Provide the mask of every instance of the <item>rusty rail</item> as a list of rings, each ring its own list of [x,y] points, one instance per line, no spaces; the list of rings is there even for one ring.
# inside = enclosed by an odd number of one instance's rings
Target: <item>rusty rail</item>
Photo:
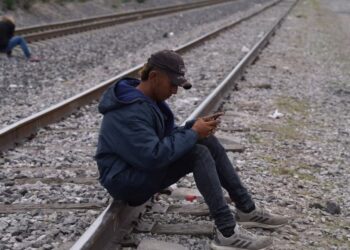
[[[138,20],[177,12],[219,4],[226,2],[233,1],[235,0],[206,0],[187,4],[173,5],[156,8],[152,8],[136,11],[131,11],[122,13],[99,16],[56,23],[51,24],[26,27],[16,30],[16,35],[21,35],[29,42],[33,42],[52,38],[85,31],[102,28],[114,25]]]

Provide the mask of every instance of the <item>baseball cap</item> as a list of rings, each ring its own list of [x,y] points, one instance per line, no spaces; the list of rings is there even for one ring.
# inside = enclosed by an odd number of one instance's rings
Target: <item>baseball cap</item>
[[[172,50],[162,50],[151,55],[149,59],[148,60],[148,64],[149,64],[165,71],[167,71],[166,72],[170,79],[172,84],[182,87],[185,89],[189,89],[193,86],[186,80],[185,75],[186,68],[183,60],[179,54]]]

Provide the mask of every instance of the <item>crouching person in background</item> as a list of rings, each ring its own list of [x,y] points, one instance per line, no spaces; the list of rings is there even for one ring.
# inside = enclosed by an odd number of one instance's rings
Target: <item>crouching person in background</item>
[[[2,16],[0,22],[0,52],[5,53],[6,53],[8,57],[11,57],[12,53],[12,51],[16,46],[20,46],[26,58],[31,62],[36,62],[41,61],[37,58],[32,56],[32,55],[24,38],[20,36],[14,36],[15,30],[15,21],[13,17],[7,16]]]

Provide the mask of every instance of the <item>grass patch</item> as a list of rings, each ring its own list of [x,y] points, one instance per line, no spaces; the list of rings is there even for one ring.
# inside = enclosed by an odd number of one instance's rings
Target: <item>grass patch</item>
[[[320,4],[318,0],[310,0],[311,5],[314,9],[319,10],[320,8]]]
[[[311,174],[301,173],[297,173],[299,179],[312,182],[316,181],[316,177],[315,176]]]
[[[20,8],[25,10],[29,10],[35,3],[57,3],[63,5],[67,3],[73,2],[80,3],[86,2],[89,0],[3,0],[3,8],[6,10],[15,10],[16,8]],[[137,2],[142,3],[146,1],[147,0],[136,0]],[[116,1],[119,5],[120,1],[121,0],[117,0]]]
[[[312,174],[316,171],[310,169],[308,165],[301,163],[300,162],[297,166],[295,165],[291,166],[290,163],[282,160],[278,161],[279,160],[274,159],[270,156],[266,156],[265,155],[264,160],[268,162],[269,160],[273,165],[273,166],[271,170],[271,173],[276,176],[288,176],[296,178],[307,181],[314,182],[316,181],[316,177]],[[305,169],[309,169],[311,173],[307,173],[298,170],[303,170]]]
[[[345,246],[350,247],[350,244],[346,236],[344,235],[343,234],[342,239],[335,238],[333,235],[327,235],[325,238],[325,239],[328,244],[329,245],[339,247],[343,247]]]
[[[249,134],[248,139],[250,143],[258,144],[262,142],[262,141],[261,137],[257,134]]]
[[[278,176],[289,176],[297,178],[301,180],[309,181],[312,182],[316,181],[316,179],[314,175],[305,173],[299,173],[298,170],[300,168],[296,168],[282,167],[274,167],[271,172],[275,175]]]
[[[13,10],[15,5],[15,0],[4,0],[4,5],[5,9],[9,10]]]
[[[274,124],[262,124],[258,127],[265,131],[270,131],[276,133],[279,139],[300,139],[303,135],[301,131],[307,125],[305,121],[306,116],[308,116],[309,105],[306,101],[298,100],[297,98],[289,97],[279,97],[275,100],[275,104],[279,110],[283,113],[287,114],[291,114],[293,115],[288,117],[295,117],[299,119],[289,118],[282,118],[280,123]],[[301,115],[302,117],[298,116],[297,115]]]
[[[287,119],[285,123],[277,126],[274,126],[273,131],[276,133],[280,140],[287,140],[289,139],[294,140],[299,139],[302,137],[302,133],[298,130],[304,126],[304,125],[301,121],[297,121],[292,119]]]
[[[297,173],[296,172],[294,169],[292,169],[285,167],[274,167],[272,170],[272,174],[277,175],[288,175],[292,176]]]
[[[274,164],[279,161],[273,157],[269,155],[264,156],[263,158],[265,161],[266,162],[273,164]]]
[[[299,134],[296,129],[295,127],[287,126],[279,126],[281,127],[276,127],[275,132],[277,133],[280,140],[297,139],[299,138]]]
[[[283,97],[278,97],[275,101],[276,106],[282,111],[295,114],[295,113],[305,115],[309,114],[308,113],[309,105],[306,101],[291,97],[287,96],[281,96]]]

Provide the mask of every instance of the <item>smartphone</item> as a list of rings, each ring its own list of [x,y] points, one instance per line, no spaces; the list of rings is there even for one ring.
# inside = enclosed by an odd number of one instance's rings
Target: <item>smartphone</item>
[[[219,112],[212,114],[205,117],[205,120],[208,121],[215,120],[219,118],[220,116],[224,115],[224,112]]]

